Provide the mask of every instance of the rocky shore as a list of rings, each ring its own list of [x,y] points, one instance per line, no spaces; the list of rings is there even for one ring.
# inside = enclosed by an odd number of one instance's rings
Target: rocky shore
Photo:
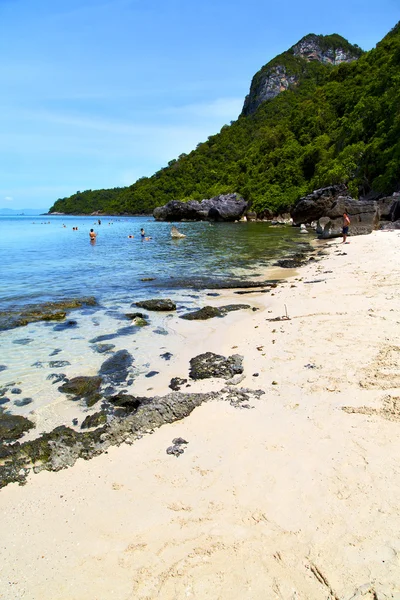
[[[399,323],[400,237],[397,231],[379,231],[367,236],[352,237],[347,245],[324,241],[302,265],[271,287],[219,291],[219,296],[206,296],[198,318],[180,318],[194,311],[172,311],[169,321],[182,347],[160,359],[168,369],[150,394],[139,383],[127,393],[118,391],[130,377],[132,367],[130,347],[105,355],[95,379],[61,380],[56,384],[72,402],[93,406],[78,428],[64,427],[35,439],[27,423],[4,424],[0,466],[4,488],[0,491],[2,584],[4,598],[55,598],[61,595],[70,599],[123,597],[172,599],[183,596],[265,599],[265,594],[283,598],[396,598],[400,593],[398,577],[400,479],[398,473],[398,426],[399,350],[395,334]],[[236,308],[237,291],[248,292],[246,305]],[[152,321],[149,305],[139,318]]]

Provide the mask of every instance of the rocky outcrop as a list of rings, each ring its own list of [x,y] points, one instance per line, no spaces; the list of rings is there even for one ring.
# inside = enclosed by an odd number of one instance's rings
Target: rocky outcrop
[[[14,415],[0,411],[0,442],[11,442],[16,440],[20,438],[25,433],[34,427],[34,423],[22,416],[18,415]],[[1,458],[1,451],[0,456]]]
[[[193,312],[187,313],[181,316],[182,319],[191,320],[205,320],[216,317],[223,317],[229,312],[244,309],[250,308],[250,306],[246,304],[234,304],[218,307],[206,306]]]
[[[99,391],[102,383],[102,378],[98,376],[77,376],[68,381],[58,388],[59,391],[72,397],[73,400],[84,400],[89,408],[92,406],[101,398]]]
[[[29,305],[21,309],[4,311],[0,311],[0,330],[7,330],[26,325],[33,322],[44,321],[61,321],[65,319],[67,310],[75,309],[84,306],[92,306],[96,305],[96,300],[92,297],[67,299],[55,302],[50,302],[34,305]],[[70,323],[76,323],[72,321]]]
[[[337,65],[344,62],[348,63],[358,59],[362,52],[357,46],[350,45],[345,39],[338,35],[326,36],[310,34],[303,38],[286,52],[283,53],[265,65],[253,78],[249,94],[245,100],[242,115],[248,115],[254,113],[263,102],[270,100],[291,87],[298,85],[302,77],[307,74],[307,64],[314,60],[327,65]]]
[[[152,299],[140,301],[136,302],[135,305],[142,308],[153,311],[158,311],[160,312],[167,311],[167,312],[176,310],[176,304],[172,300],[167,298],[168,299]]]
[[[214,197],[210,199],[204,199],[200,202],[195,200],[189,200],[188,202],[172,201],[163,206],[156,208],[153,213],[154,218],[158,221],[166,221],[170,222],[175,221],[189,220],[200,221],[235,221],[240,219],[247,209],[248,203],[239,195],[234,193]]]
[[[237,354],[227,357],[209,352],[207,352],[190,359],[190,370],[189,375],[191,379],[196,380],[210,378],[214,377],[218,378],[229,379],[235,375],[243,373],[243,357]]]
[[[345,212],[349,215],[351,223],[350,230],[351,235],[367,234],[378,228],[380,215],[377,200],[356,200],[346,195],[346,187],[341,184],[316,190],[307,196],[300,199],[291,212],[292,219],[294,224],[309,223],[313,221],[318,221],[317,228],[317,233],[323,238],[335,237],[341,235],[343,223],[343,213]]]

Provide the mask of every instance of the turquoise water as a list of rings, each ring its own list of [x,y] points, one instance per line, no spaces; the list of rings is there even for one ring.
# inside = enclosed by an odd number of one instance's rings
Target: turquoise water
[[[186,311],[212,303],[217,306],[225,303],[222,297],[206,297],[207,288],[230,279],[241,280],[268,279],[268,267],[279,258],[296,252],[307,242],[297,229],[289,227],[272,227],[265,223],[180,223],[177,228],[188,237],[174,241],[170,236],[171,224],[154,222],[150,217],[102,218],[100,226],[93,217],[0,217],[0,309],[70,297],[95,296],[97,306],[70,311],[66,320],[73,325],[62,330],[56,322],[39,322],[0,333],[0,409],[30,417],[37,424],[32,436],[61,424],[81,423],[87,412],[99,410],[99,405],[90,410],[82,403],[73,402],[60,392],[54,377],[70,378],[82,375],[96,375],[109,355],[97,352],[95,340],[104,338],[113,344],[111,351],[126,350],[133,356],[133,364],[125,381],[114,389],[139,395],[168,392],[170,379],[176,375],[187,377],[188,360],[199,353],[198,340],[207,348],[207,328],[224,328],[224,323],[241,316],[233,313],[222,322],[190,322],[178,318]],[[149,326],[136,327],[129,316],[136,300],[153,297],[169,297],[177,303],[177,311],[172,313],[149,312]],[[96,243],[92,244],[89,239],[90,227],[98,233]],[[143,227],[151,240],[142,241],[139,230]],[[237,302],[250,301],[254,298],[238,296]],[[172,357],[166,361],[165,353]]]
[[[177,228],[188,237],[174,241],[170,236],[171,224],[156,222],[149,217],[103,218],[100,226],[93,217],[0,217],[0,308],[73,296],[93,295],[101,302],[108,303],[116,299],[137,296],[151,296],[162,290],[197,287],[204,288],[208,284],[232,278],[249,278],[264,271],[277,258],[296,250],[296,244],[303,242],[297,228],[285,227],[272,227],[265,223],[180,223]],[[89,242],[89,228],[94,228],[98,235],[95,245]],[[139,230],[143,227],[152,240],[142,241]],[[147,278],[155,278],[150,282],[140,281]]]

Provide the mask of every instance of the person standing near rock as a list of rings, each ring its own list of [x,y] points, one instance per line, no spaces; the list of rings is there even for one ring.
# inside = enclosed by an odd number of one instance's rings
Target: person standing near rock
[[[341,243],[349,243],[347,242],[346,242],[349,229],[350,221],[350,219],[347,213],[345,212],[344,211],[343,218],[343,229],[342,227],[343,242]]]

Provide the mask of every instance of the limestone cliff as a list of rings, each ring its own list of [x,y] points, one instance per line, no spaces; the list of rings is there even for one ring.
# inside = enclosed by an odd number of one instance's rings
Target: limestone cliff
[[[262,103],[275,97],[280,93],[298,84],[302,77],[308,75],[312,69],[311,63],[318,63],[322,65],[338,65],[344,62],[350,63],[360,57],[362,50],[357,46],[352,45],[344,38],[336,34],[326,36],[310,34],[303,38],[288,50],[275,58],[264,66],[253,78],[249,94],[245,98],[242,114],[247,115],[254,113]]]

